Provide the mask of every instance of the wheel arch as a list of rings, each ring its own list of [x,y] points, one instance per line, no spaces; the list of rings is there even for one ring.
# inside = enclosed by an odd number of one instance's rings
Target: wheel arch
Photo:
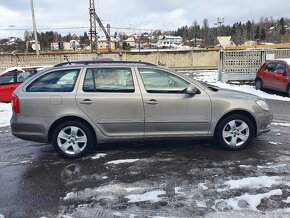
[[[250,112],[242,110],[234,110],[236,111],[232,111],[225,114],[220,118],[215,127],[214,134],[215,137],[216,135],[217,128],[222,121],[227,117],[233,115],[243,115],[249,118],[252,122],[255,129],[254,130],[254,136],[258,135],[257,134],[257,124],[256,120],[252,114]]]
[[[53,130],[61,123],[67,121],[76,121],[80,122],[84,124],[88,127],[95,138],[96,142],[97,140],[96,133],[93,127],[89,122],[82,118],[75,116],[65,116],[67,117],[62,117],[55,121],[53,123],[50,127],[49,129],[48,136],[48,140],[50,144],[52,140]]]

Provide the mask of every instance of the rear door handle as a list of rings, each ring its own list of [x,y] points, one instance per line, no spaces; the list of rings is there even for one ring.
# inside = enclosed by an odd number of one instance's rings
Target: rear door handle
[[[146,101],[146,105],[147,104],[155,105],[158,104],[157,100],[153,99],[149,99],[151,100]]]
[[[88,105],[93,103],[91,99],[85,99],[81,101],[80,100],[80,104],[84,104]]]

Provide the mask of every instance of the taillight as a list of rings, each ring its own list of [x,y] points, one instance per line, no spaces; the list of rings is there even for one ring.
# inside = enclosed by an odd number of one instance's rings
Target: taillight
[[[12,96],[12,102],[11,100],[12,104],[12,109],[14,113],[20,113],[20,102],[18,96],[13,93]]]

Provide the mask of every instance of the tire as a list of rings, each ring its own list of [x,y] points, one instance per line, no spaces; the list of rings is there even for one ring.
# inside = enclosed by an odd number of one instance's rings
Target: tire
[[[228,150],[240,150],[248,146],[253,138],[255,134],[255,130],[253,122],[247,117],[244,115],[235,114],[227,117],[222,120],[218,125],[216,130],[216,134],[215,136],[219,144],[223,147]]]
[[[263,84],[261,80],[262,79],[256,79],[255,82],[255,89],[258,90],[263,90]]]
[[[286,93],[287,97],[290,97],[290,85],[289,83],[286,89]]]
[[[55,149],[58,153],[60,155],[65,158],[69,158],[71,159],[83,157],[87,155],[92,149],[95,143],[94,137],[89,127],[82,123],[77,121],[67,121],[58,125],[55,129],[52,136],[52,144]]]

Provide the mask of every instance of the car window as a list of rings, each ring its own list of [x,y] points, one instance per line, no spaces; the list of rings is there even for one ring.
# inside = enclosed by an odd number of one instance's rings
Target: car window
[[[87,69],[83,87],[83,91],[88,92],[134,92],[135,90],[133,80],[132,72],[130,68],[94,68],[90,69]]]
[[[277,64],[275,63],[270,63],[265,66],[265,71],[274,72],[276,69]]]
[[[18,72],[17,75],[17,79],[16,77],[17,82],[23,82],[27,79],[33,75],[35,74],[32,72]]]
[[[282,70],[286,71],[284,70],[286,70],[286,66],[283,64],[280,63],[276,65],[275,71]]]
[[[181,93],[188,87],[189,83],[186,81],[175,75],[165,71],[152,69],[145,69],[139,68],[139,71],[143,81],[145,88],[148,93]]]
[[[12,84],[15,83],[15,73],[10,73],[0,76],[0,85],[8,84]]]
[[[42,76],[38,78],[28,86],[27,91],[30,92],[71,92],[74,88],[80,69],[74,69],[72,70],[66,70],[51,72]]]

